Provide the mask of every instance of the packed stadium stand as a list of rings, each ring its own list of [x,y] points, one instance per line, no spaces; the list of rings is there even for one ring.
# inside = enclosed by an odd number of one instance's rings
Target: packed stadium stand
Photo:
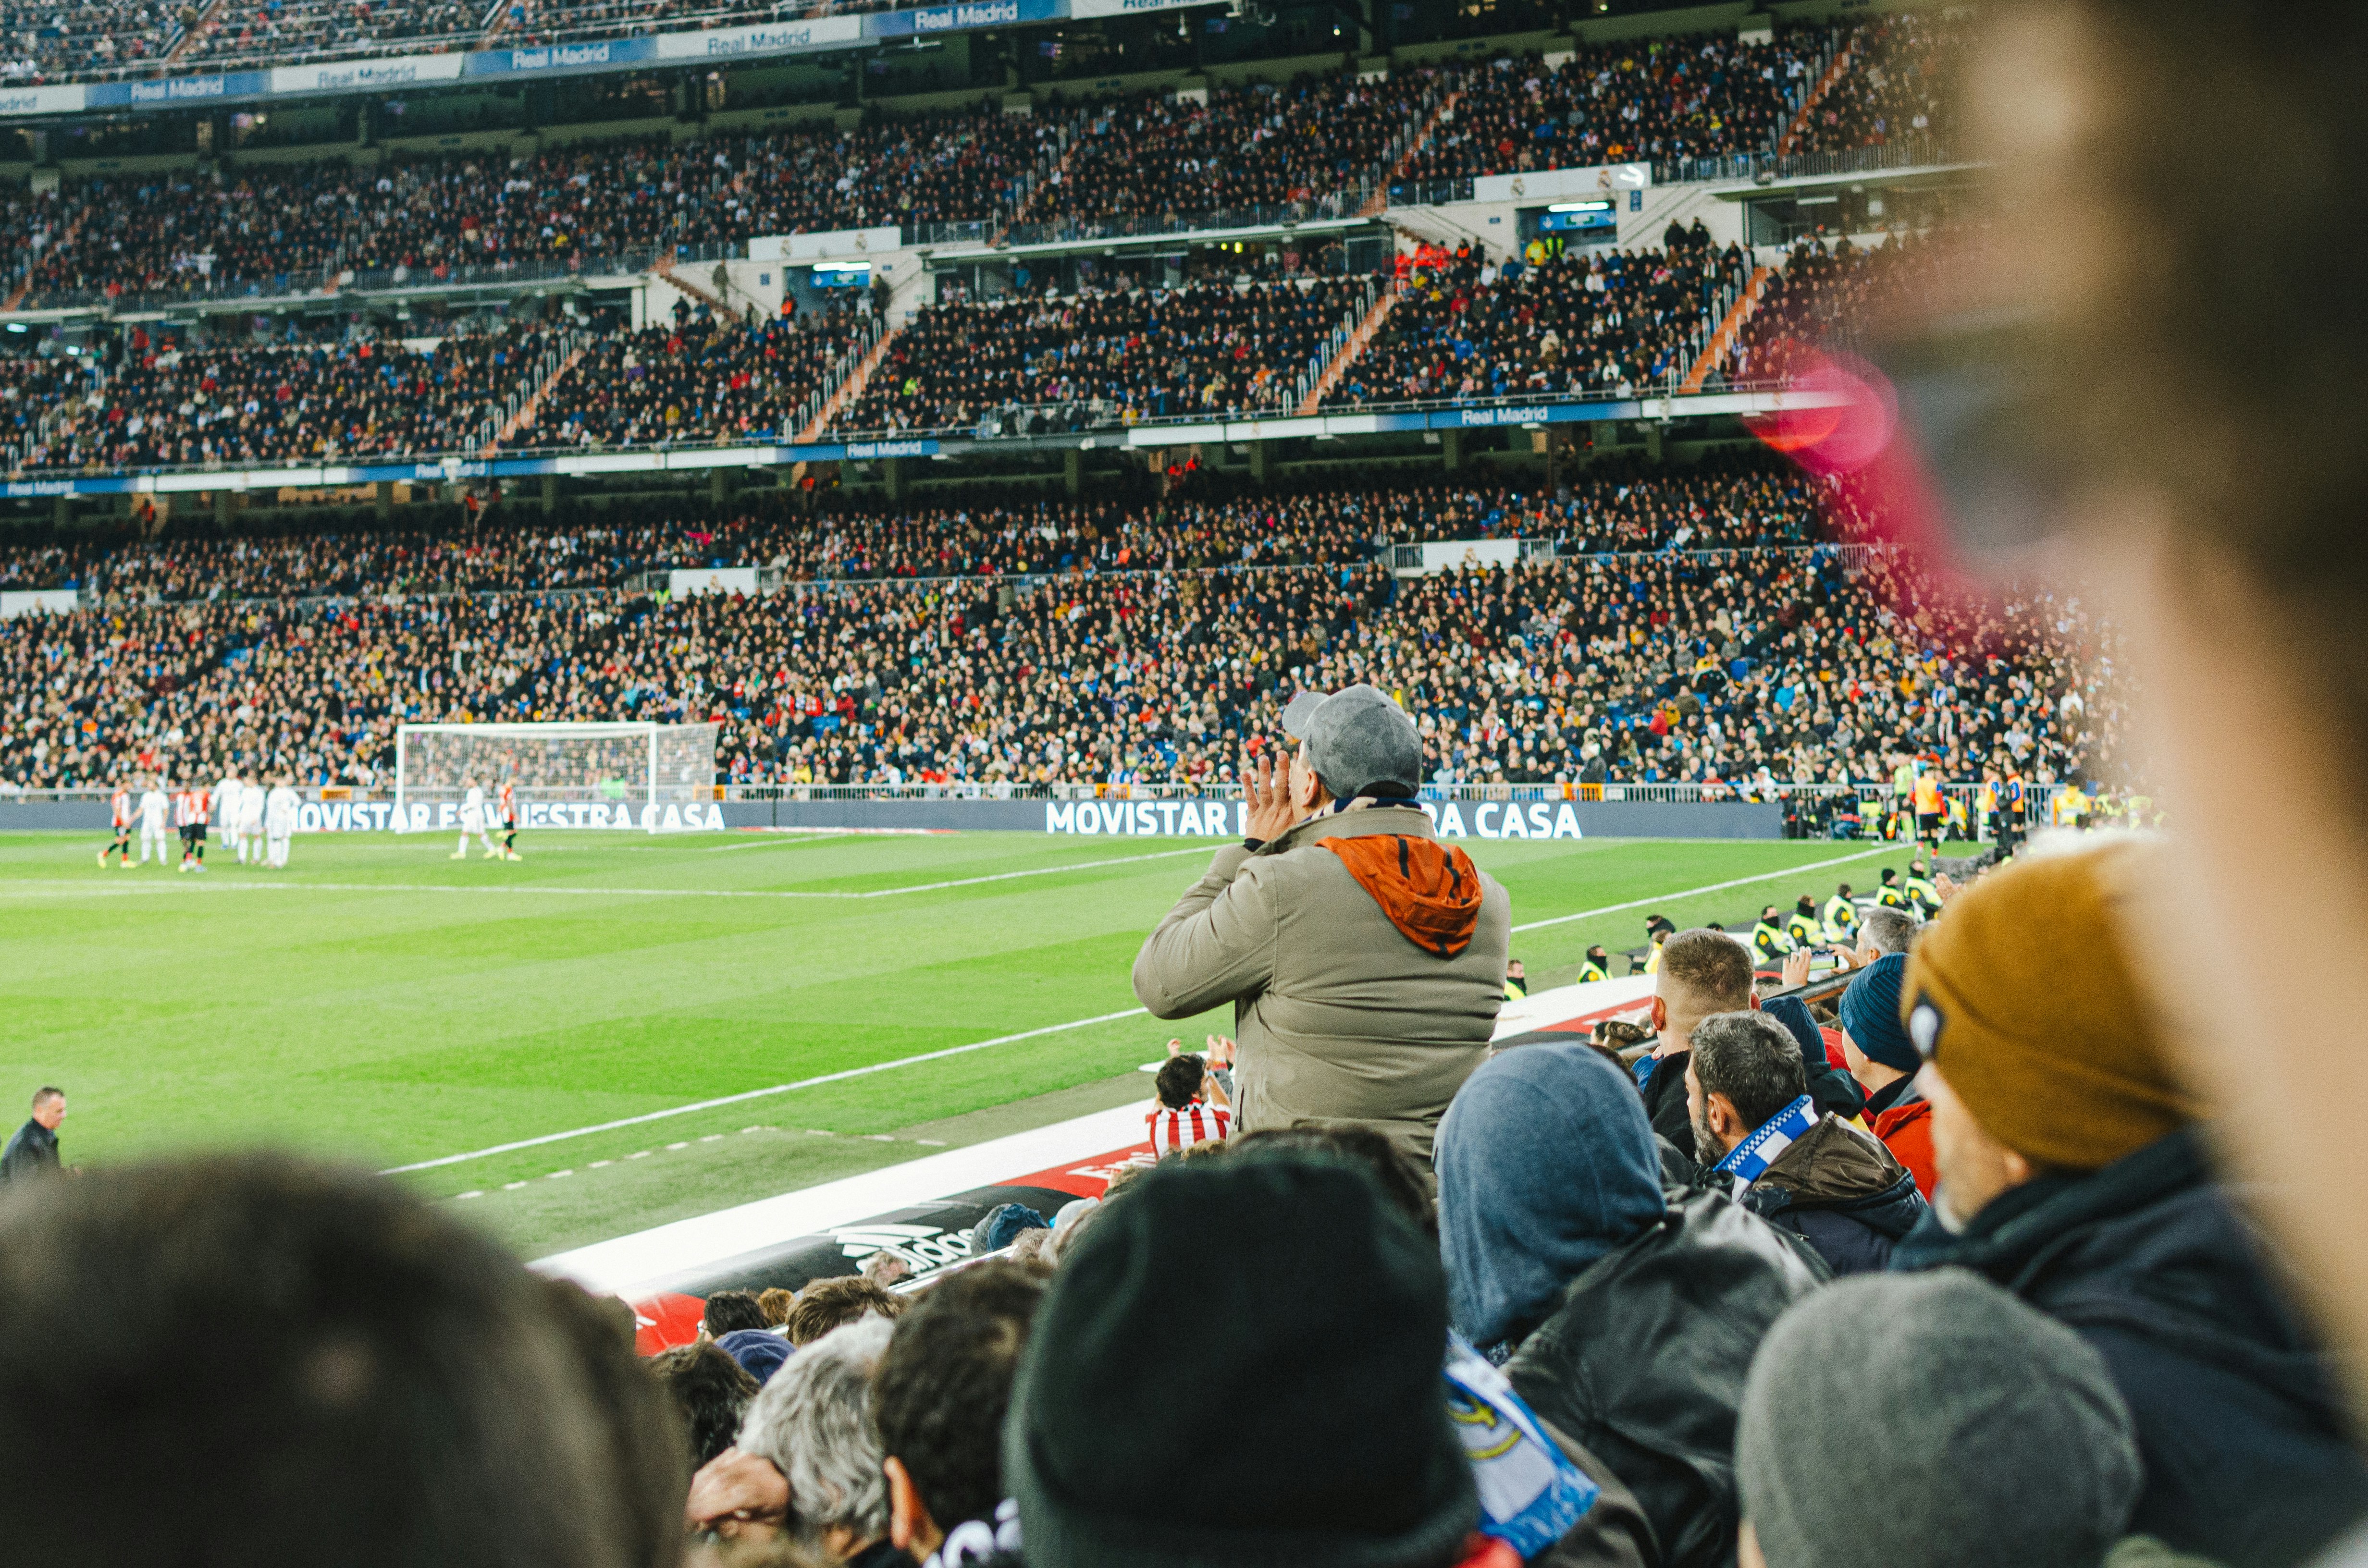
[[[1881,552],[1835,544],[1808,482],[1748,462],[1677,473],[1605,472],[1561,501],[1509,491],[1394,487],[1134,509],[1096,506],[847,513],[543,530],[512,524],[464,540],[362,535],[28,551],[7,560],[9,585],[80,585],[97,608],[12,635],[14,698],[0,767],[22,789],[93,784],[135,772],[160,751],[301,769],[312,782],[373,783],[397,722],[718,718],[725,726],[718,781],[1221,781],[1295,688],[1367,679],[1400,693],[1421,722],[1440,782],[1716,781],[1746,789],[1886,777],[1896,753],[1926,750],[1968,775],[1999,757],[2065,778],[2111,762],[2119,744],[2114,699],[2089,672],[2100,649],[2085,614],[1960,609]],[[1378,564],[1392,544],[1509,536],[1569,551],[1518,568],[1397,580]],[[780,574],[780,594],[657,600],[619,586],[655,569],[746,562]],[[393,608],[372,600],[469,595]]]
[[[2066,775],[2111,750],[2110,727],[2034,713],[2014,728],[1936,735],[1933,691],[1987,678],[1999,626],[1927,612],[1920,636],[1884,635],[1921,580],[1828,520],[1840,501],[1750,457],[1746,419],[1819,348],[1862,347],[1869,319],[1923,282],[1932,211],[1770,244],[1759,209],[1710,196],[1694,173],[1724,158],[1785,169],[1783,147],[1882,173],[1902,140],[1945,142],[1964,22],[1888,13],[1660,35],[1634,31],[1358,57],[1086,86],[1031,63],[994,92],[738,109],[737,67],[671,77],[671,124],[611,109],[564,131],[378,139],[436,106],[436,88],[329,102],[346,147],[242,113],[176,122],[213,154],[68,166],[0,189],[0,233],[17,270],[0,306],[0,453],[28,539],[0,556],[11,591],[74,594],[73,616],[8,623],[11,662],[54,676],[0,731],[0,773],[18,788],[98,784],[161,750],[276,757],[316,782],[369,782],[398,719],[724,715],[724,781],[1212,779],[1291,679],[1384,676],[1421,717],[1444,778],[1827,781],[1919,744],[1975,768],[2001,752]],[[781,9],[290,4],[203,7],[146,31],[179,72],[412,51],[535,48],[785,19]],[[108,65],[87,35],[132,11],[12,15],[24,81]],[[1997,677],[2091,701],[2071,631],[1999,653]],[[1396,575],[1424,543],[1519,540],[1533,559],[1442,575]],[[666,571],[730,566],[765,574],[763,599],[654,597]],[[370,500],[369,523],[243,514]],[[1187,18],[1158,48],[1208,52],[1224,28]],[[755,506],[731,501],[743,465],[787,486]],[[951,492],[920,503],[903,491],[926,460]],[[279,713],[289,691],[336,699]]]

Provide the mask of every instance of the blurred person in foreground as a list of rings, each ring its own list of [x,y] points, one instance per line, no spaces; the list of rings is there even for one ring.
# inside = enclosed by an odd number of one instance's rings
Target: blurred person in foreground
[[[1897,1271],[1954,1266],[1976,1271],[2074,1329],[2100,1353],[2131,1411],[2146,1476],[2133,1524],[2179,1550],[2245,1565],[2299,1563],[2368,1510],[2368,1471],[2354,1450],[2332,1368],[2291,1312],[2246,1220],[2208,1166],[2196,1097],[2175,1079],[2134,980],[2125,913],[2151,846],[2123,843],[2020,860],[1955,899],[1908,955],[1901,995],[1907,1029],[1919,1051],[1939,1181],[1932,1216],[1894,1251]]]
[[[1327,696],[1304,692],[1286,708],[1281,727],[1302,740],[1281,778],[1265,758],[1248,782],[1248,829],[1244,844],[1218,849],[1208,869],[1144,941],[1133,969],[1134,993],[1155,1017],[1176,1019],[1231,1001],[1236,1013],[1235,1128],[1246,1131],[1310,1118],[1372,1123],[1428,1157],[1434,1128],[1460,1085],[1486,1057],[1508,967],[1509,896],[1457,846],[1441,845],[1415,798],[1422,772],[1422,742],[1411,720],[1383,692],[1361,684]]]
[[[1918,1189],[1929,1201],[1937,1187],[1929,1104],[1918,1081],[1921,1060],[1901,1017],[1900,993],[1907,961],[1904,950],[1884,953],[1852,979],[1838,1007],[1844,1055],[1850,1074],[1865,1092],[1864,1112],[1877,1139],[1914,1175]]]
[[[1011,1535],[1031,1568],[1177,1568],[1198,1563],[1300,1568],[1513,1568],[1524,1562],[1561,1568],[1637,1568],[1654,1561],[1650,1532],[1619,1479],[1531,1412],[1495,1369],[1452,1338],[1438,1250],[1354,1159],[1251,1144],[1152,1169],[1107,1203],[1055,1277],[1022,1356],[1004,1437],[1003,1473],[1018,1506]],[[1224,1474],[1202,1483],[1214,1455]]]
[[[1829,1277],[1818,1257],[1715,1188],[1665,1195],[1656,1142],[1639,1098],[1621,1068],[1588,1044],[1528,1044],[1493,1058],[1467,1085],[1440,1127],[1437,1158],[1440,1244],[1456,1330],[1502,1364],[1512,1386],[1543,1419],[1596,1456],[1633,1491],[1652,1528],[1664,1568],[1721,1568],[1734,1560],[1736,1514],[1732,1469],[1734,1425],[1754,1346],[1784,1310]]]
[[[2169,1568],[2157,1543],[2123,1540],[2140,1485],[2140,1460],[2130,1415],[2100,1357],[2074,1333],[1963,1269],[1916,1276],[1868,1276],[1841,1282],[1784,1313],[1764,1339],[1749,1370],[1737,1432],[1736,1465],[1743,1508],[1739,1557],[1743,1568],[2139,1568],[2143,1562]]]
[[[578,1288],[536,1276],[480,1234],[388,1182],[282,1157],[245,1153],[115,1168],[78,1181],[0,1196],[0,1499],[12,1562],[153,1568],[160,1562],[481,1568],[665,1568],[678,1558],[686,1438],[662,1387],[632,1356],[630,1333]],[[123,1301],[140,1301],[143,1326],[129,1335],[110,1320]]]
[[[2368,942],[2368,826],[2359,804],[2368,752],[2368,560],[2359,514],[2368,488],[2368,442],[2356,414],[2360,366],[2368,360],[2368,267],[2356,233],[2368,185],[2368,12],[2352,0],[2229,6],[2199,0],[2028,0],[1988,16],[1975,51],[1969,108],[1976,137],[2025,211],[2064,214],[2066,222],[2012,225],[1988,278],[2031,312],[2034,401],[2022,420],[2037,459],[2016,464],[2039,482],[1997,506],[1960,505],[1961,532],[1999,547],[2050,536],[2121,631],[2138,734],[2162,808],[2179,824],[2146,911],[2140,963],[2185,1069],[2222,1107],[2220,1147],[2254,1178],[2320,1313],[2343,1342],[2356,1395],[2368,1392],[2368,1222],[2356,1201],[2368,1172],[2354,1111],[2368,1096],[2368,1028],[2351,976]],[[2226,966],[2198,987],[2192,954],[2243,951],[2264,909],[2280,911],[2277,961]],[[2192,221],[2192,191],[2242,185],[2248,196],[2242,233],[2217,233]]]

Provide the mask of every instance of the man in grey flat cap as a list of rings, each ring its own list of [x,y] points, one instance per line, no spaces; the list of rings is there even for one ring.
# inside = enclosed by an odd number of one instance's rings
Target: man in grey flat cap
[[[1501,997],[1509,938],[1509,900],[1503,887],[1479,872],[1461,848],[1436,841],[1429,816],[1415,801],[1422,768],[1422,744],[1412,722],[1385,694],[1362,683],[1333,694],[1302,693],[1285,709],[1281,726],[1298,746],[1280,776],[1269,756],[1247,778],[1247,838],[1224,849],[1144,942],[1132,971],[1135,994],[1154,1017],[1180,1019],[1228,1000],[1235,1006],[1235,1126],[1244,1131],[1315,1121],[1368,1124],[1427,1160],[1435,1126],[1463,1079],[1484,1061]]]

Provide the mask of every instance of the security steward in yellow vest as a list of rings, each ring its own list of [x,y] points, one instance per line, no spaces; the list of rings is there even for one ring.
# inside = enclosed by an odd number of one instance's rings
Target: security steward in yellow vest
[[[1609,978],[1608,967],[1609,954],[1603,947],[1597,945],[1588,949],[1577,978],[1578,984],[1604,981]]]
[[[1855,948],[1860,920],[1850,895],[1850,884],[1840,883],[1835,895],[1828,900],[1823,909],[1824,941],[1831,945]]]
[[[1816,904],[1812,895],[1804,893],[1797,901],[1795,910],[1786,920],[1784,928],[1795,949],[1817,945],[1822,937],[1822,928],[1819,922]]]
[[[1752,935],[1752,945],[1762,962],[1775,962],[1794,950],[1795,945],[1779,922],[1779,909],[1773,904],[1765,907]]]
[[[1905,909],[1908,907],[1908,900],[1904,889],[1897,883],[1896,869],[1884,868],[1876,895],[1877,903],[1884,907]]]
[[[1941,899],[1936,884],[1930,880],[1921,863],[1912,861],[1904,890],[1909,905],[1920,919],[1930,919],[1938,915],[1941,907]]]

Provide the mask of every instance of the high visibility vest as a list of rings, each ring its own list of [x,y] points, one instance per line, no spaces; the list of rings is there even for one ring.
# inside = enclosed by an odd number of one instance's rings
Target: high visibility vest
[[[1582,983],[1604,981],[1609,978],[1606,970],[1591,958],[1585,961],[1577,978],[1577,983]]]
[[[1936,914],[1942,905],[1936,885],[1926,878],[1911,874],[1905,881],[1907,897],[1928,914]]]
[[[1763,919],[1756,925],[1753,935],[1753,945],[1762,957],[1775,959],[1793,951],[1794,944],[1780,927]]]
[[[1520,982],[1508,978],[1503,983],[1503,999],[1508,1000],[1519,1000],[1526,998],[1526,992]]]
[[[1648,975],[1656,973],[1663,950],[1661,943],[1652,943],[1642,971]]]
[[[1814,945],[1820,939],[1821,932],[1817,920],[1812,916],[1799,912],[1797,908],[1787,919],[1784,926],[1785,934],[1795,947]]]
[[[1878,890],[1876,896],[1881,906],[1895,908],[1906,908],[1908,902],[1906,892],[1897,883],[1884,883]]]
[[[1859,924],[1853,902],[1838,894],[1828,900],[1824,907],[1823,915],[1826,940],[1832,943],[1845,943],[1855,936]]]

